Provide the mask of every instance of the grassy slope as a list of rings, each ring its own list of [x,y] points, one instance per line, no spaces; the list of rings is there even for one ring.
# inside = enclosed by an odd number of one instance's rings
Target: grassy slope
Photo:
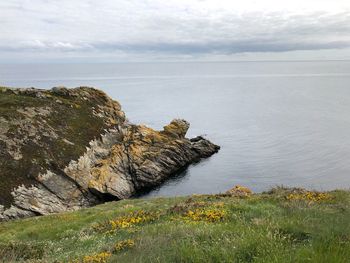
[[[88,255],[98,258],[98,254],[104,251],[110,251],[111,255],[108,262],[350,262],[350,192],[342,191],[329,192],[330,199],[318,201],[302,200],[287,200],[288,190],[277,189],[274,193],[253,195],[247,198],[230,197],[221,195],[129,200],[114,202],[75,212],[3,223],[0,224],[0,256],[4,261],[42,258],[42,262],[80,262],[85,258],[85,262],[105,262],[103,261],[89,261]],[[115,224],[124,224],[124,228],[116,227],[113,231],[109,220],[114,220]],[[127,224],[136,218],[142,218],[140,223]],[[196,217],[196,211],[204,211],[205,215]],[[194,215],[188,216],[188,211],[195,211]],[[119,250],[115,251],[115,244],[119,244]]]

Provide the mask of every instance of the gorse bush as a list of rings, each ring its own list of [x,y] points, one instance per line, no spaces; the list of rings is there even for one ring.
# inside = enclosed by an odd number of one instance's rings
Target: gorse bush
[[[332,198],[330,194],[326,193],[318,192],[305,191],[307,192],[299,193],[292,193],[287,196],[287,200],[305,200],[307,201],[318,202],[330,200]]]
[[[197,209],[193,211],[188,211],[184,214],[184,218],[188,220],[197,221],[215,222],[224,220],[225,216],[227,215],[227,211],[226,210],[212,209]]]
[[[116,243],[114,247],[114,251],[117,252],[130,248],[134,247],[135,243],[135,241],[131,239],[127,239],[127,240],[120,241]]]
[[[95,230],[106,233],[113,233],[118,230],[121,229],[130,228],[137,225],[148,222],[152,222],[159,218],[159,213],[155,212],[147,212],[143,210],[138,210],[140,211],[131,212],[127,215],[118,217],[99,224],[93,227]]]

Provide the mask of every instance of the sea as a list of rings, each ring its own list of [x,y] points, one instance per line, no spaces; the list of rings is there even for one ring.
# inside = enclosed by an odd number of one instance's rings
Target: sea
[[[183,118],[190,122],[191,126],[188,132],[188,137],[202,135],[221,146],[221,150],[211,157],[193,165],[170,179],[160,186],[143,195],[147,197],[160,196],[169,196],[223,192],[236,185],[242,185],[250,188],[256,192],[266,191],[277,186],[301,187],[317,190],[350,189],[350,61],[250,61],[248,62],[156,62],[65,64],[0,64],[0,86],[50,88],[57,86],[75,87],[80,86],[92,86],[103,90],[114,99],[119,101],[129,120],[134,123],[147,125],[160,130],[174,118]]]

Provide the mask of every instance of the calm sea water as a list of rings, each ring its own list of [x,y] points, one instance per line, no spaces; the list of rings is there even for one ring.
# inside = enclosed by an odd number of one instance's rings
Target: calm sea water
[[[71,87],[84,85],[98,87],[120,102],[129,119],[136,123],[144,123],[159,130],[174,118],[183,118],[192,123],[188,136],[203,135],[222,147],[219,153],[195,165],[191,166],[184,172],[148,194],[150,196],[179,195],[197,193],[215,193],[224,191],[236,184],[246,185],[256,191],[262,191],[277,185],[298,186],[322,190],[338,188],[350,188],[350,61],[326,61],[322,62],[258,62],[214,63],[150,63],[43,65],[0,65],[0,85],[10,86],[48,88],[59,85]]]

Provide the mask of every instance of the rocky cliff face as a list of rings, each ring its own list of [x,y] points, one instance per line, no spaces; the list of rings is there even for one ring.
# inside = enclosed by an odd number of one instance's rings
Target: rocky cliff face
[[[201,137],[190,139],[185,138],[189,125],[185,120],[174,120],[161,131],[157,131],[142,125],[134,125],[127,121],[119,103],[111,99],[99,90],[84,87],[74,89],[56,88],[49,90],[0,88],[0,220],[48,214],[78,209],[111,200],[127,198],[142,190],[159,184],[167,178],[192,163],[209,156],[218,151],[219,147]]]

